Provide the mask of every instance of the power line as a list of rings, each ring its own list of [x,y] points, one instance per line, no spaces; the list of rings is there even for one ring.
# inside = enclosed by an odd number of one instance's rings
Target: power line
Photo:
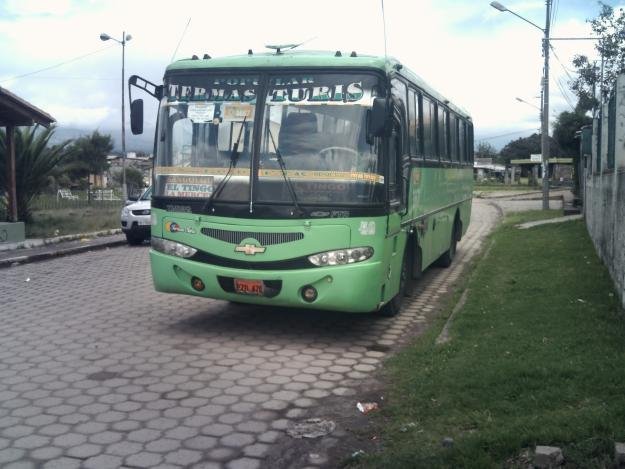
[[[550,48],[553,53],[554,56],[559,64],[566,74],[568,76],[569,80],[574,81],[573,77],[570,75],[569,71],[564,65],[557,54],[554,47],[550,43]]]
[[[60,67],[98,53],[115,46],[112,44],[86,54],[81,55],[60,63],[54,65],[13,77],[1,80],[0,79],[0,83],[2,83],[14,80],[19,79],[45,71]]]
[[[564,88],[559,78],[556,78],[555,82],[559,89],[561,93],[561,94],[567,103],[571,108],[571,110],[575,111],[575,108],[570,99],[566,93]]]
[[[533,131],[536,129],[532,128],[531,129],[527,129],[521,130],[516,131],[498,135],[481,138],[480,137],[479,141],[496,139],[499,138],[517,134],[524,133],[529,131]]]
[[[558,13],[559,4],[559,0],[554,0],[554,1],[551,18],[551,27],[552,31],[553,31]]]
[[[556,78],[556,83],[562,95],[566,101],[573,111],[575,110],[575,106],[572,103],[567,93],[565,88],[561,82],[559,78]],[[554,56],[561,67],[571,82],[575,80],[573,78],[560,59],[556,52],[554,47],[550,44],[550,48]]]
[[[38,79],[53,80],[57,79],[68,80],[79,80],[108,81],[119,81],[119,78],[107,78],[99,77],[77,76],[28,76],[27,79]]]
[[[564,98],[574,112],[575,109],[574,101],[570,98],[570,93],[562,82],[558,77],[557,82]]]

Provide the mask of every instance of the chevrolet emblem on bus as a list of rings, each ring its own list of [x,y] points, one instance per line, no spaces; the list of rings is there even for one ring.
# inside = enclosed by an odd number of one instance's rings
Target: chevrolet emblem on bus
[[[257,246],[250,244],[246,244],[244,245],[236,246],[235,248],[235,252],[242,252],[246,255],[254,255],[258,253],[264,253],[266,249],[266,247],[261,246]]]

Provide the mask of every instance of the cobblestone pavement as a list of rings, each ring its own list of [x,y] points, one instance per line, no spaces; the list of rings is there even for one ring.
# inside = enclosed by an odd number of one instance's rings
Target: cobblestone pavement
[[[122,247],[14,267],[0,272],[0,433],[0,467],[21,468],[213,467],[260,468],[272,444],[283,438],[288,422],[304,417],[310,407],[322,405],[324,397],[354,395],[360,381],[374,373],[388,353],[401,343],[406,332],[422,329],[437,300],[461,274],[464,266],[477,251],[500,214],[493,205],[476,200],[469,234],[460,243],[456,261],[451,269],[429,269],[414,296],[401,314],[394,318],[236,306],[225,302],[154,293],[150,279],[147,247]]]

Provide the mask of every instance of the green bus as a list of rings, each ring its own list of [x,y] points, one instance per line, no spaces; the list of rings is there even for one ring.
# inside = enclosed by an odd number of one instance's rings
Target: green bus
[[[206,56],[176,61],[168,66],[161,86],[134,75],[128,85],[145,91],[160,101],[155,139],[150,259],[156,291],[192,295],[244,303],[392,315],[399,311],[409,283],[433,263],[449,267],[470,220],[472,191],[473,129],[471,117],[394,59],[336,52],[277,51],[219,58]],[[135,134],[143,130],[143,100],[131,100],[131,127]]]

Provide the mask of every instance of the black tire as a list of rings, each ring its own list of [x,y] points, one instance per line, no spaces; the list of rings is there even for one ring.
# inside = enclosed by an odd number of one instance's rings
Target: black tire
[[[133,246],[142,244],[144,240],[144,238],[130,233],[125,233],[128,244],[133,245]]]
[[[410,267],[410,261],[408,253],[406,252],[403,257],[402,266],[400,274],[400,283],[398,293],[387,303],[381,308],[380,313],[382,316],[389,317],[395,316],[401,312],[401,308],[408,289],[408,284],[411,278]]]
[[[457,217],[452,228],[450,245],[449,249],[444,253],[437,259],[436,264],[441,267],[446,268],[450,267],[452,265],[456,252],[457,244],[459,237],[459,223]]]

